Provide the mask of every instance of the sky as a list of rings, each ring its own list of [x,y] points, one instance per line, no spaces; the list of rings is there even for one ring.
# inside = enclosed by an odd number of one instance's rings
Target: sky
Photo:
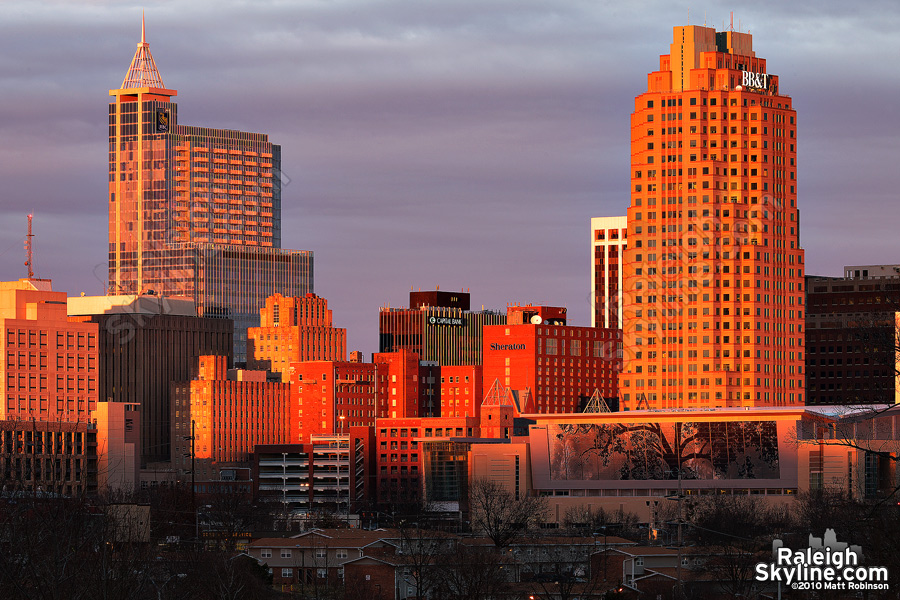
[[[27,276],[23,243],[27,213],[34,213],[34,273],[71,295],[103,295],[107,265],[107,90],[120,86],[140,37],[141,9],[146,11],[147,40],[166,87],[178,90],[179,123],[266,133],[282,147],[282,246],[315,252],[315,292],[328,299],[335,325],[348,329],[348,350],[377,351],[378,309],[382,306],[407,306],[410,289],[470,290],[472,307],[504,310],[509,302],[567,306],[570,325],[590,325],[590,217],[623,215],[628,205],[630,112],[672,39],[672,26],[705,23],[720,30],[730,26],[753,35],[754,50],[780,78],[780,92],[792,97],[798,117],[798,202],[807,273],[838,276],[844,265],[900,263],[896,230],[900,215],[895,175],[900,167],[900,66],[900,2],[762,1],[744,4],[578,0],[223,0],[119,2],[22,2],[3,0],[0,13],[0,281]]]

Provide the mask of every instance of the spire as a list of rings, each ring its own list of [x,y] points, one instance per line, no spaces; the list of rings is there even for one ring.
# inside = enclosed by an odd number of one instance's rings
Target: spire
[[[120,89],[139,88],[165,88],[154,60],[149,49],[149,45],[146,41],[144,16],[142,11],[142,25],[141,40],[137,45],[137,49]]]

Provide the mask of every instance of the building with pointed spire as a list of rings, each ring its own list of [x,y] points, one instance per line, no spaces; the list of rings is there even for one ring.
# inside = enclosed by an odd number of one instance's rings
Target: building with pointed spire
[[[109,106],[109,295],[149,293],[193,298],[199,315],[234,319],[235,361],[245,360],[247,328],[259,324],[259,313],[267,297],[278,292],[286,296],[301,296],[313,290],[312,252],[281,250],[281,147],[270,142],[266,134],[184,125],[179,123],[174,89],[166,88],[148,45],[142,20],[142,37],[120,89],[109,90],[113,100]]]

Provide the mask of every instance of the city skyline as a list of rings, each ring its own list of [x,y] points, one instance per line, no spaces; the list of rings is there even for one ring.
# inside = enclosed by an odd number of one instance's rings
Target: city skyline
[[[687,9],[652,4],[614,9],[573,2],[440,4],[428,10],[405,2],[363,3],[342,2],[312,7],[222,7],[212,19],[200,7],[147,6],[147,37],[166,85],[179,90],[179,109],[185,120],[202,126],[264,131],[283,148],[283,246],[313,250],[317,260],[315,292],[329,300],[337,326],[348,329],[348,350],[377,351],[377,315],[380,304],[405,305],[408,288],[471,289],[473,306],[502,309],[508,301],[566,305],[573,325],[589,325],[589,255],[585,250],[591,217],[621,214],[628,205],[628,117],[671,27],[688,23]],[[7,64],[0,67],[0,86],[11,108],[2,121],[4,198],[0,235],[0,268],[8,280],[23,277],[25,214],[35,212],[35,273],[71,295],[101,293],[106,271],[104,95],[120,82],[140,32],[140,7],[108,5],[42,7],[31,3],[13,3],[0,30]],[[900,12],[890,4],[859,17],[836,7],[819,14],[811,4],[786,9],[763,7],[734,14],[734,29],[749,30],[799,112],[799,207],[808,274],[839,275],[842,265],[891,262],[883,247],[892,240],[888,182],[898,126],[885,99],[900,86],[898,74],[879,72],[873,60],[898,48],[891,32]],[[706,9],[708,25],[728,28],[728,6]],[[703,23],[704,15],[691,12],[690,24]],[[47,163],[56,177],[45,177]],[[848,169],[845,156],[857,157]]]

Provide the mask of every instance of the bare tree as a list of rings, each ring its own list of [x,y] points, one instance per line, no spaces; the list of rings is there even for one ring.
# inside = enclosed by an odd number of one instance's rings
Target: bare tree
[[[483,533],[490,538],[496,547],[501,548],[508,546],[511,541],[523,533],[538,526],[546,519],[548,509],[546,500],[540,497],[530,496],[517,497],[504,486],[493,480],[481,479],[473,482],[470,491],[470,519],[473,530]]]
[[[455,537],[443,532],[422,528],[419,521],[408,523],[404,521],[400,525],[400,551],[403,557],[403,563],[407,566],[410,579],[416,590],[416,600],[421,600],[434,597],[441,578],[441,574],[438,566],[442,559],[453,551],[456,545]]]
[[[496,548],[488,548],[464,544],[459,544],[452,553],[447,556],[440,571],[441,576],[435,597],[450,600],[491,600],[508,594],[508,583],[516,579],[514,566],[505,555]]]

